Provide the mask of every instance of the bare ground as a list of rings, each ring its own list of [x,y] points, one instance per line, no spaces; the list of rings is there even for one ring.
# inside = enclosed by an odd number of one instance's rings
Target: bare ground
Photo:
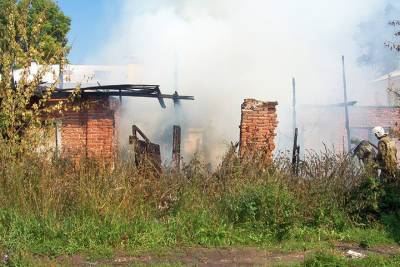
[[[88,262],[81,256],[76,256],[68,258],[59,258],[58,263],[76,266],[91,266],[101,265],[114,266],[135,265],[174,264],[189,266],[266,266],[275,264],[281,262],[301,262],[304,258],[305,252],[296,252],[284,253],[277,251],[264,250],[256,248],[192,248],[170,251],[164,254],[147,253],[137,256],[118,256],[110,260],[103,260],[95,262]]]
[[[313,250],[297,252],[284,252],[277,250],[265,250],[257,248],[248,247],[246,248],[192,248],[172,250],[162,254],[158,253],[144,253],[137,256],[126,256],[120,255],[112,259],[93,261],[88,261],[82,256],[78,255],[70,257],[60,257],[56,260],[58,264],[70,266],[125,266],[165,264],[191,266],[272,266],[280,263],[286,264],[302,262],[307,254]],[[372,253],[389,256],[393,255],[400,254],[400,246],[382,246],[370,248],[362,248],[356,244],[346,243],[336,243],[333,247],[344,255],[347,250],[353,250],[365,254]]]

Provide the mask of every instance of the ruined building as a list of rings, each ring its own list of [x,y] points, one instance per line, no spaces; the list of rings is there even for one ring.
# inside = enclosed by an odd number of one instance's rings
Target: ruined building
[[[93,158],[97,158],[107,160],[112,160],[118,147],[118,113],[119,103],[117,99],[105,95],[99,94],[97,96],[85,97],[78,102],[70,105],[69,109],[56,117],[54,140],[55,147],[59,154],[77,159],[84,157]],[[72,110],[74,105],[79,106],[79,110]],[[56,103],[63,98],[51,100]]]
[[[245,99],[241,107],[240,141],[240,155],[243,156],[247,153],[251,153],[255,151],[260,151],[265,153],[266,159],[271,159],[275,148],[275,144],[276,128],[278,124],[276,110],[277,102],[265,102],[252,99]]]
[[[120,121],[119,107],[123,97],[139,97],[154,98],[158,100],[162,108],[166,108],[164,99],[171,99],[175,101],[184,100],[194,100],[192,96],[181,96],[176,92],[171,95],[161,93],[159,85],[136,84],[128,83],[136,80],[141,81],[132,72],[139,69],[134,65],[119,66],[73,65],[67,65],[65,69],[59,76],[59,81],[50,101],[50,105],[65,101],[76,91],[76,86],[80,88],[79,96],[72,102],[68,103],[68,110],[63,112],[52,115],[55,120],[54,132],[51,146],[55,147],[59,155],[75,159],[79,159],[84,157],[93,158],[109,161],[113,159],[118,147],[118,132]],[[38,88],[38,92],[46,91],[50,84],[55,82],[54,73],[59,73],[59,65],[53,65],[51,71],[43,77],[43,84]],[[32,64],[30,71],[32,76],[40,70],[40,65]],[[23,71],[15,71],[14,77],[17,82]]]

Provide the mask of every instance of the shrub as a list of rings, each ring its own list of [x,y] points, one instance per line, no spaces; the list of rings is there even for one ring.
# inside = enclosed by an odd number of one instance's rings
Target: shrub
[[[314,154],[311,163],[303,162],[300,168],[300,176],[292,176],[287,160],[276,161],[273,166],[263,167],[260,162],[242,162],[234,157],[215,172],[210,172],[205,164],[197,159],[186,165],[183,173],[165,168],[158,176],[141,166],[137,166],[128,160],[118,160],[112,168],[106,168],[99,162],[84,159],[78,166],[67,159],[46,158],[39,154],[20,155],[17,159],[10,156],[6,149],[0,149],[0,204],[4,210],[0,214],[0,247],[14,251],[26,251],[49,255],[84,252],[88,250],[106,253],[118,249],[149,249],[185,245],[217,246],[236,245],[264,245],[286,239],[319,241],[334,238],[340,239],[347,238],[346,233],[360,221],[370,222],[368,209],[354,209],[367,207],[376,201],[378,217],[392,236],[400,237],[395,227],[398,217],[399,196],[396,187],[375,186],[376,179],[365,180],[365,174],[352,170],[353,162],[346,162],[350,158],[336,156],[331,160],[329,155],[320,156]],[[378,192],[380,197],[372,197]]]
[[[307,256],[303,264],[303,266],[308,267],[319,267],[330,266],[335,267],[348,266],[345,259],[335,254],[328,252],[324,252],[320,251]]]
[[[271,232],[279,239],[283,239],[288,234],[290,230],[296,222],[296,214],[297,204],[294,198],[285,187],[273,184],[267,184],[269,185],[253,186],[247,186],[241,191],[233,195],[227,195],[222,198],[220,205],[229,222],[235,225],[258,228],[262,231]]]

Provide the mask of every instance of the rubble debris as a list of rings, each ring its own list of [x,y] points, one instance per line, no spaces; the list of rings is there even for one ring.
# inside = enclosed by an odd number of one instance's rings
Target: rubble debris
[[[359,252],[358,252],[351,250],[349,250],[346,252],[346,256],[352,259],[356,259],[365,258],[366,256],[366,255]]]
[[[132,127],[132,136],[129,136],[129,144],[134,145],[134,152],[135,162],[138,166],[140,164],[145,160],[149,160],[154,166],[157,170],[161,170],[161,158],[160,145],[152,143],[142,131],[134,124]],[[138,139],[140,135],[143,140]]]

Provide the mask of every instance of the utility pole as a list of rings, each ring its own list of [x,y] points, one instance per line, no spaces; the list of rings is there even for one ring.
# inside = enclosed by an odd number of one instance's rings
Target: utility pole
[[[174,75],[174,83],[175,91],[178,92],[179,90],[179,56],[177,50],[175,53],[175,58]]]
[[[179,89],[179,55],[177,50],[175,53],[175,60],[174,77],[174,81],[175,93],[177,96]],[[173,103],[174,103],[175,120],[174,123],[178,125],[181,125],[182,121],[182,112],[180,102],[178,98],[176,98]]]
[[[347,136],[347,152],[350,152],[351,148],[350,131],[350,126],[348,109],[347,90],[346,78],[345,69],[345,65],[344,56],[342,56],[342,62],[343,76],[343,80],[344,98],[345,116],[345,125]]]
[[[295,78],[292,78],[292,108],[293,112],[292,116],[293,130],[293,134],[295,134],[295,130],[297,127],[297,123],[296,106],[296,83]]]

